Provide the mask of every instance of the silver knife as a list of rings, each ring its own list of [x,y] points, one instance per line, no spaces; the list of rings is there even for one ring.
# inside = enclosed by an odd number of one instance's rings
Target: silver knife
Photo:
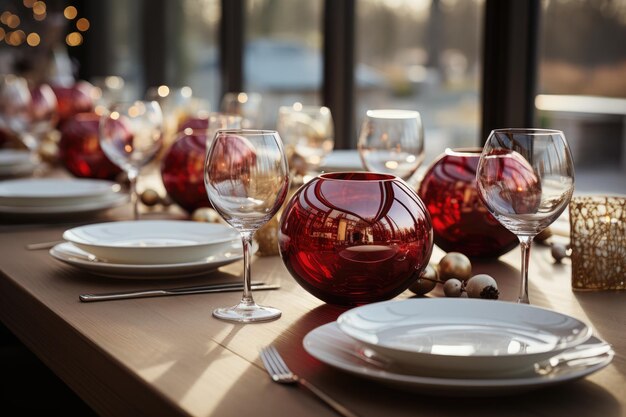
[[[81,302],[91,302],[151,297],[168,296],[194,294],[209,293],[226,292],[243,291],[243,283],[222,283],[220,284],[215,284],[196,286],[165,289],[143,290],[126,291],[120,292],[93,294],[82,294],[78,297]],[[271,290],[280,289],[279,285],[266,284],[261,282],[253,282],[251,286],[251,290]]]

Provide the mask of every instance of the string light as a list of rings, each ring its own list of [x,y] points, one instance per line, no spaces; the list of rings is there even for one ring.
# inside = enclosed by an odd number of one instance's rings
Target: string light
[[[46,4],[42,1],[36,1],[33,5],[33,13],[36,15],[42,15],[46,14]]]
[[[36,21],[42,21],[46,19],[47,15],[46,13],[41,13],[43,14],[34,14],[33,17]]]
[[[4,24],[6,25],[10,16],[12,16],[12,13],[5,11],[0,16],[0,23]]]
[[[37,0],[23,0],[23,3],[26,8],[32,8],[36,1]]]
[[[81,34],[77,32],[72,32],[66,36],[66,44],[73,47],[82,44],[83,40],[83,38]]]
[[[5,34],[6,34],[4,29],[0,27],[0,42],[4,41]]]
[[[90,23],[88,19],[84,18],[81,18],[76,22],[76,26],[79,31],[84,32],[88,30],[90,26]]]
[[[11,14],[10,15],[7,20],[6,24],[9,28],[13,29],[17,28],[20,24],[21,23],[20,19],[17,15]]]
[[[40,43],[40,37],[37,33],[33,32],[28,35],[26,39],[27,44],[32,47],[38,46]]]
[[[65,8],[63,12],[65,18],[69,20],[73,20],[77,15],[78,14],[77,9],[73,6],[69,6]]]

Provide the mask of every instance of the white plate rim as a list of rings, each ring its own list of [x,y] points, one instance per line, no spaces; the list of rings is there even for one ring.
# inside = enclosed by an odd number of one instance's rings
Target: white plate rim
[[[128,194],[120,192],[110,193],[110,196],[100,200],[94,201],[87,201],[83,203],[52,206],[18,206],[0,205],[0,213],[22,216],[23,215],[67,214],[77,214],[97,211],[114,207],[127,203],[129,198]]]
[[[220,258],[213,260],[202,259],[197,261],[171,264],[121,264],[102,261],[91,261],[87,259],[88,253],[76,247],[70,242],[65,242],[56,245],[49,250],[49,254],[55,259],[68,265],[99,275],[111,278],[126,279],[161,279],[184,278],[207,273],[229,264],[239,261],[243,258],[243,253],[239,253],[233,256]],[[253,242],[252,253],[256,252],[258,245]],[[237,250],[233,247],[241,242],[233,241],[232,250]],[[84,255],[82,259],[78,257],[81,251]]]
[[[84,178],[28,178],[24,179],[7,180],[0,183],[0,199],[19,199],[28,200],[51,199],[58,200],[80,198],[87,198],[98,196],[108,191],[113,192],[119,187],[119,184],[108,180]],[[22,187],[35,183],[43,184],[41,186],[54,186],[64,191],[53,194],[41,193],[25,194],[21,192],[11,191],[7,193],[3,188]],[[80,185],[80,190],[72,189],[72,185]],[[85,188],[88,184],[89,188]]]
[[[612,360],[614,353],[611,351],[602,362],[590,366],[556,375],[539,375],[533,376],[480,379],[476,378],[454,378],[436,377],[394,373],[368,364],[355,358],[358,365],[342,360],[341,356],[332,353],[335,343],[324,342],[326,348],[323,354],[317,346],[320,342],[315,339],[324,338],[323,332],[333,332],[334,336],[354,346],[358,346],[359,342],[344,334],[340,329],[336,322],[331,322],[311,330],[303,339],[303,346],[306,352],[318,360],[330,366],[352,374],[387,383],[397,383],[414,388],[441,391],[448,391],[468,388],[479,392],[483,391],[489,394],[494,394],[501,390],[506,391],[513,390],[532,389],[578,379],[593,373],[607,366]],[[592,337],[589,341],[597,338]],[[330,346],[331,352],[328,352]]]
[[[468,306],[481,304],[508,309],[530,309],[543,312],[550,315],[559,316],[572,320],[580,324],[581,328],[583,329],[575,339],[566,342],[557,349],[553,349],[532,353],[534,354],[516,353],[499,356],[487,355],[478,355],[464,356],[451,354],[447,355],[434,353],[423,353],[397,347],[391,348],[405,354],[411,354],[431,356],[475,359],[525,357],[535,356],[538,354],[555,353],[573,347],[587,340],[592,335],[592,329],[583,321],[571,316],[556,311],[541,307],[532,305],[493,300],[471,299],[435,298],[412,298],[403,300],[392,300],[369,304],[354,308],[343,313],[337,318],[338,325],[343,332],[358,341],[369,346],[373,349],[382,348],[390,348],[385,346],[373,344],[368,341],[363,339],[359,333],[345,322],[353,315],[358,314],[360,311],[374,309],[386,305],[390,305],[398,303],[423,303],[459,305],[467,304]],[[459,317],[463,316],[458,314]]]
[[[183,220],[134,220],[132,221],[116,221],[97,223],[81,226],[66,230],[63,234],[63,239],[78,245],[108,249],[142,249],[140,250],[161,249],[186,248],[224,243],[228,242],[239,236],[234,229],[224,225],[216,223],[206,223]],[[89,240],[79,234],[91,229],[114,228],[122,228],[129,233],[127,227],[133,228],[140,225],[147,227],[151,226],[156,229],[160,226],[194,228],[198,229],[204,228],[208,234],[210,229],[219,230],[225,232],[229,232],[229,236],[224,236],[216,239],[208,237],[200,232],[193,235],[206,239],[200,241],[186,244],[182,243],[174,245],[153,245],[146,247],[139,247],[130,245],[108,244],[100,240]],[[177,235],[182,232],[176,231]]]

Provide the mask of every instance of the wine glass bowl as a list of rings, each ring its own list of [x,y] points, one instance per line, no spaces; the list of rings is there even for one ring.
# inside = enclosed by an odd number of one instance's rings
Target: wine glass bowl
[[[205,187],[211,204],[221,217],[241,234],[244,254],[244,291],[240,303],[232,307],[220,308],[213,311],[214,317],[233,322],[248,323],[272,320],[280,317],[281,311],[271,307],[259,306],[254,302],[250,288],[251,278],[250,273],[251,241],[256,230],[269,221],[281,207],[286,197],[289,186],[289,171],[286,157],[279,134],[275,131],[259,130],[218,130],[212,142],[205,163]]]
[[[154,101],[136,101],[125,103],[114,103],[109,111],[101,116],[99,127],[99,138],[101,147],[106,156],[115,164],[121,168],[127,173],[131,186],[131,195],[133,199],[133,211],[135,220],[139,218],[136,188],[136,182],[140,169],[153,159],[160,150],[163,144],[163,117],[159,104]]]
[[[572,197],[574,186],[574,167],[570,149],[562,132],[557,130],[526,128],[528,129],[499,129],[492,131],[483,149],[476,174],[477,184],[480,197],[494,217],[504,226],[518,236],[522,250],[522,278],[519,302],[528,303],[528,263],[532,239],[561,215]]]
[[[324,158],[334,149],[334,126],[330,109],[323,106],[304,106],[300,103],[295,103],[291,106],[283,106],[279,108],[277,123],[277,130],[284,141],[291,168],[294,169],[296,164],[291,162],[302,158],[305,163],[305,167],[299,167],[297,171],[305,171],[310,170],[317,173]],[[298,172],[305,175],[305,172]]]
[[[364,166],[369,171],[391,174],[406,180],[414,174],[425,158],[423,126],[419,112],[406,110],[368,110],[361,127],[358,139],[358,150]]]
[[[36,151],[38,144],[37,140],[29,134],[29,127],[33,118],[32,109],[33,100],[27,82],[24,78],[11,74],[7,74],[0,77],[0,129],[4,130],[16,135],[31,152]]]

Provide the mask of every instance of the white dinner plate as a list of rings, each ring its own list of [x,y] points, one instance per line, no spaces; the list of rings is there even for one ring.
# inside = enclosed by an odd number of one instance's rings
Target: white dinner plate
[[[225,250],[192,262],[165,264],[144,265],[120,264],[103,261],[67,242],[56,245],[49,252],[51,256],[60,261],[83,270],[102,276],[120,279],[176,279],[202,275],[234,262],[242,259],[241,240],[231,242]],[[258,249],[258,245],[253,244],[252,249],[253,253]]]
[[[32,163],[32,156],[30,152],[26,150],[8,149],[0,149],[0,168],[17,166]]]
[[[92,224],[71,229],[64,232],[63,238],[85,251],[110,262],[129,264],[170,264],[186,262],[193,262],[208,256],[213,253],[227,249],[231,241],[240,238],[239,234],[231,228],[221,224],[171,220],[140,220],[138,221],[123,221]]]
[[[424,376],[417,374],[400,373],[388,370],[372,362],[363,356],[364,345],[349,337],[340,330],[335,321],[317,328],[308,333],[303,340],[304,349],[311,355],[322,362],[338,369],[363,377],[406,389],[423,393],[458,396],[476,396],[485,395],[490,396],[521,392],[540,388],[581,378],[597,371],[607,366],[611,361],[614,355],[612,350],[589,361],[575,366],[563,366],[546,375],[528,374],[520,377],[504,378],[449,378]],[[600,339],[592,336],[585,344],[602,343]]]
[[[109,200],[120,191],[120,185],[110,181],[90,179],[74,179],[43,178],[39,179],[19,179],[0,182],[0,206],[36,208],[47,207],[67,207],[72,205],[92,203],[102,201]]]
[[[342,331],[392,361],[415,368],[432,376],[489,377],[515,373],[519,370],[586,341],[591,335],[591,329],[583,322],[567,315],[530,305],[490,300],[472,299],[426,298],[382,302],[355,308],[344,313],[336,320]]]
[[[0,205],[0,213],[15,218],[40,219],[46,219],[63,217],[63,218],[76,215],[92,214],[113,208],[119,206],[128,202],[128,194],[121,193],[111,193],[102,198],[91,201],[87,200],[80,203],[74,203],[67,205],[49,206],[45,205],[41,206],[24,207],[5,205]]]

